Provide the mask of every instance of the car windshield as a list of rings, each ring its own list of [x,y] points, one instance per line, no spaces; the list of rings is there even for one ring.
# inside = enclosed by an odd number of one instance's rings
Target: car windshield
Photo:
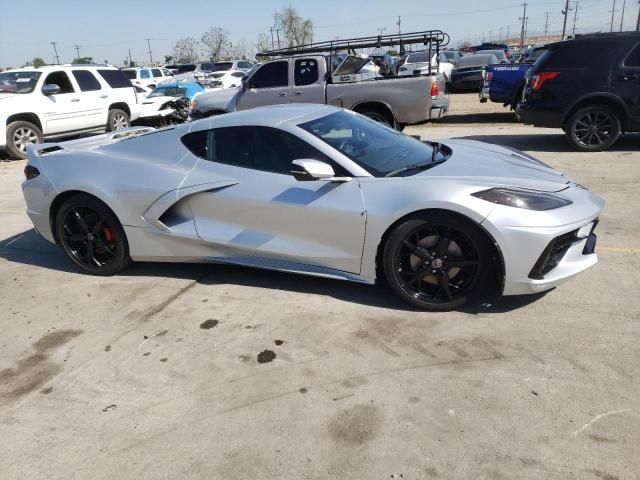
[[[490,54],[475,54],[468,56],[462,57],[458,62],[456,66],[457,68],[461,68],[487,65],[492,63],[492,59],[496,57]]]
[[[449,60],[455,60],[458,58],[456,52],[452,51],[443,51],[442,54]]]
[[[181,73],[191,72],[197,69],[197,65],[193,64],[185,64],[183,65],[179,65],[178,68],[178,72]]]
[[[38,79],[42,72],[28,71],[13,72],[9,71],[7,72],[0,73],[0,92],[7,93],[5,92],[14,93],[30,93],[35,89]]]
[[[427,51],[423,51],[421,52],[411,53],[408,57],[406,61],[406,63],[425,63],[429,62],[429,55]]]
[[[298,126],[326,143],[337,150],[376,177],[383,177],[408,167],[421,166],[429,166],[430,163],[443,161],[442,154],[437,155],[438,151],[434,151],[434,147],[369,119],[351,112],[340,111]],[[411,168],[407,173],[413,174],[420,170]]]
[[[224,71],[231,69],[233,65],[232,62],[219,62],[215,64],[214,63],[212,70],[213,72]]]
[[[164,96],[168,96],[177,98],[181,98],[187,96],[187,88],[177,87],[173,87],[157,87],[148,95],[148,99],[149,98]]]

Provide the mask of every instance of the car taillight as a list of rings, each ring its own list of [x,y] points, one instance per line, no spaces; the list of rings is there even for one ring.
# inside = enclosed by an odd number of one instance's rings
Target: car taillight
[[[30,180],[36,177],[40,174],[39,170],[37,168],[27,164],[24,168],[24,172],[25,178],[26,180]]]
[[[559,76],[559,72],[554,72],[548,71],[550,72],[540,72],[539,74],[535,74],[531,77],[531,81],[530,83],[531,87],[534,92],[538,92],[546,81],[554,79]]]
[[[439,93],[439,88],[437,80],[432,83],[431,90],[431,96],[432,98],[436,98],[437,97]]]
[[[491,81],[494,74],[493,72],[487,72],[486,75],[486,79],[489,83]]]

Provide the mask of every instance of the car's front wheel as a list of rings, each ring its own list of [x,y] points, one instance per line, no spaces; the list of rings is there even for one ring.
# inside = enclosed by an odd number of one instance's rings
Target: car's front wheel
[[[125,233],[115,214],[105,204],[93,197],[80,194],[72,197],[63,202],[55,216],[55,232],[58,240],[68,258],[83,271],[90,274],[104,276],[112,275],[125,268],[130,262],[128,243]]]
[[[111,109],[108,114],[107,131],[109,132],[121,130],[130,126],[130,119],[128,114],[122,110],[118,109]]]
[[[618,114],[608,107],[599,105],[595,105],[580,109],[573,114],[569,119],[564,129],[568,140],[571,145],[580,150],[587,151],[600,151],[608,149],[617,141],[621,134],[621,123]]]
[[[10,123],[7,127],[7,137],[6,150],[12,158],[23,159],[27,157],[26,150],[27,145],[39,143],[43,143],[43,135],[41,130],[32,123],[24,121],[16,121]]]
[[[397,226],[388,237],[383,252],[384,272],[390,287],[404,300],[424,310],[437,311],[444,311],[458,308],[477,295],[490,283],[492,267],[492,253],[486,237],[472,223],[454,214],[434,212],[419,215],[408,219]]]

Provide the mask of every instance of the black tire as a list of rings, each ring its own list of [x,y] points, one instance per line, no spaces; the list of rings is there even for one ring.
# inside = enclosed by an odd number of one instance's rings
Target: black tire
[[[612,109],[604,105],[593,105],[578,110],[570,116],[564,128],[568,142],[575,148],[579,150],[592,152],[605,150],[611,147],[619,138],[621,134],[621,122],[618,114]]]
[[[391,233],[386,241],[383,252],[383,268],[388,284],[397,295],[404,300],[421,309],[431,311],[446,311],[459,308],[482,293],[485,288],[490,285],[493,271],[492,248],[487,238],[473,222],[457,215],[444,212],[428,212],[411,217],[399,224]]]
[[[511,110],[516,111],[518,105],[522,99],[524,89],[524,85],[518,89],[518,90],[515,96],[512,100],[511,105]]]
[[[41,130],[32,123],[24,121],[15,121],[10,123],[7,127],[6,136],[7,134],[6,145],[6,149],[11,158],[22,159],[26,158],[26,145],[29,144],[43,143],[43,135]]]
[[[377,122],[385,124],[390,127],[396,129],[396,123],[393,119],[377,110],[363,110],[357,112]]]
[[[129,115],[125,111],[118,109],[111,109],[109,112],[106,130],[109,132],[121,130],[121,129],[130,127],[131,124]]]
[[[124,231],[116,216],[104,203],[93,197],[86,195],[80,194],[72,197],[63,202],[55,215],[54,231],[58,242],[62,247],[68,258],[84,273],[101,276],[110,276],[124,269],[130,262],[128,242]]]

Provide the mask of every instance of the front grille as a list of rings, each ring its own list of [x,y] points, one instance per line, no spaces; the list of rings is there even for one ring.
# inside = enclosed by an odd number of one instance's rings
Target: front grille
[[[544,279],[544,276],[558,266],[571,246],[576,242],[580,240],[577,236],[578,230],[575,230],[557,237],[551,241],[549,245],[545,249],[533,268],[528,277],[535,280],[540,280]]]

